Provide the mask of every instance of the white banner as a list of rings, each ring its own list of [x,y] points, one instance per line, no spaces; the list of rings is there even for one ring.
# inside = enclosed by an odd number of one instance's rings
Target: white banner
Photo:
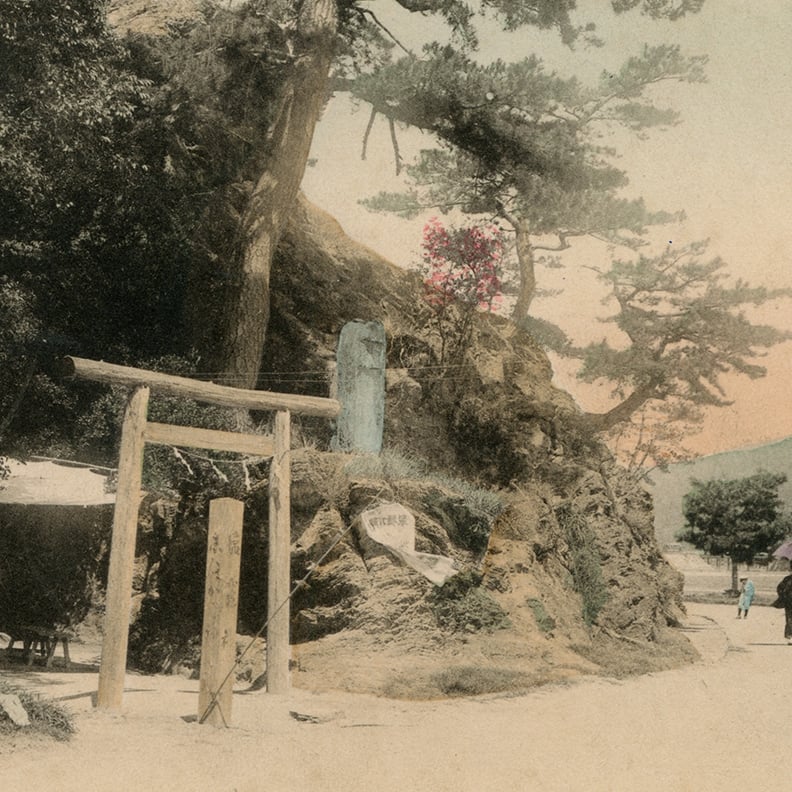
[[[443,585],[447,579],[460,571],[453,560],[447,557],[415,551],[415,520],[410,511],[398,504],[386,504],[364,511],[361,515],[361,520],[366,533],[371,539],[386,547],[406,564],[426,577],[437,586]]]

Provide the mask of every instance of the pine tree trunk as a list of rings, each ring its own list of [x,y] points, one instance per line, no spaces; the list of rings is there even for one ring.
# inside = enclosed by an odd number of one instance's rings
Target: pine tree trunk
[[[307,163],[315,127],[327,98],[328,77],[333,58],[338,20],[335,0],[306,0],[300,14],[300,49],[293,70],[281,88],[279,112],[261,147],[264,152],[259,170],[260,174],[241,218],[242,245],[240,255],[233,265],[224,315],[220,359],[228,380],[238,387],[256,387],[269,316],[270,277],[273,255],[294,205]]]
[[[513,222],[516,235],[516,252],[519,269],[519,290],[513,313],[513,320],[518,324],[528,316],[531,303],[535,295],[536,289],[535,263],[534,252],[530,239],[530,232],[528,222],[524,219],[520,219]]]
[[[658,397],[657,387],[653,384],[649,384],[635,391],[612,409],[604,413],[586,413],[584,417],[587,428],[591,431],[596,433],[605,432],[622,422],[626,421],[641,407],[650,399]]]

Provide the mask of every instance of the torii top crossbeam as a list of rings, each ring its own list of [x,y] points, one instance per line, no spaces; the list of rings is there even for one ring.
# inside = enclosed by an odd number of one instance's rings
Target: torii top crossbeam
[[[85,379],[126,387],[148,386],[151,390],[166,394],[229,407],[253,410],[288,410],[294,413],[329,418],[337,418],[342,408],[336,399],[236,388],[152,371],[74,357],[66,357],[65,362],[68,374]]]

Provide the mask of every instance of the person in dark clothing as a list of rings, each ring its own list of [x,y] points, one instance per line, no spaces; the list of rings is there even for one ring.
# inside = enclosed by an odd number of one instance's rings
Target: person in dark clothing
[[[780,581],[777,587],[777,599],[773,606],[779,608],[784,608],[786,617],[785,624],[784,636],[788,643],[792,645],[792,574],[789,574]]]

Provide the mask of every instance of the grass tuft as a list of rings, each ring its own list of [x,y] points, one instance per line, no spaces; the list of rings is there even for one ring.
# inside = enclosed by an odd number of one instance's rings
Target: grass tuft
[[[602,571],[601,558],[592,529],[587,524],[582,516],[567,505],[563,505],[556,510],[558,522],[565,532],[571,555],[571,572],[575,589],[581,596],[583,604],[582,616],[588,626],[595,624],[598,616],[608,599],[609,595]]]
[[[438,474],[433,474],[426,477],[431,481],[443,487],[462,495],[469,507],[483,514],[491,521],[495,520],[505,509],[505,502],[500,494],[492,490],[482,488],[463,480]]]
[[[400,480],[423,479],[427,477],[427,468],[423,461],[415,457],[409,457],[392,451],[384,450],[379,455],[373,454],[360,454],[353,456],[345,466],[345,472],[351,476],[364,476],[372,478],[383,479],[391,482]]]
[[[552,633],[557,625],[556,621],[548,614],[541,600],[534,598],[530,598],[525,602],[532,610],[535,620],[541,632],[548,634]]]
[[[56,702],[42,698],[38,695],[12,685],[0,680],[0,693],[17,695],[31,722],[28,727],[16,726],[4,712],[0,711],[0,734],[9,734],[23,731],[61,741],[67,741],[75,731],[72,716],[68,711]]]
[[[510,669],[497,667],[493,668],[474,666],[455,666],[444,670],[432,675],[432,681],[445,696],[474,696],[508,691],[513,692],[529,687],[529,678],[521,672]]]

